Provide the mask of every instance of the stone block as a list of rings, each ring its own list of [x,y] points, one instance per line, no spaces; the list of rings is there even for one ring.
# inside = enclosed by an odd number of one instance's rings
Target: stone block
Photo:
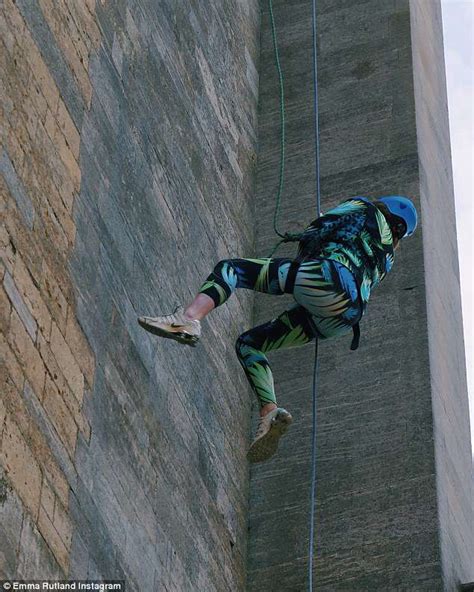
[[[39,531],[46,541],[59,565],[66,574],[69,568],[69,558],[68,550],[60,536],[42,506],[40,506],[37,526]]]
[[[54,508],[54,514],[53,525],[61,538],[66,548],[69,550],[71,546],[72,534],[72,523],[68,513],[68,509],[63,506],[59,501],[57,501]]]
[[[73,156],[78,163],[79,161],[80,135],[70,115],[64,102],[60,101],[58,104],[58,109],[56,115],[56,121]]]
[[[35,342],[37,330],[37,324],[28,307],[22,295],[19,291],[11,275],[7,272],[4,276],[3,281],[3,285],[8,296],[19,317],[29,334],[32,341]]]
[[[16,573],[17,565],[17,551],[20,539],[24,512],[22,502],[13,488],[3,468],[0,467],[0,539],[2,542],[0,553],[0,573],[2,577],[9,578],[14,578]]]
[[[2,12],[0,15],[0,30],[2,41],[7,51],[10,55],[13,53],[13,49],[15,41],[14,36],[10,28],[10,23],[6,20],[5,16]]]
[[[52,311],[54,320],[61,331],[65,331],[67,316],[67,309],[68,305],[67,298],[63,291],[63,287],[58,281],[55,268],[54,270],[43,258],[41,265],[40,288],[44,295],[49,308]]]
[[[15,260],[15,264],[13,274],[16,285],[35,320],[39,328],[46,340],[49,340],[51,325],[51,315],[44,301],[39,288],[39,282],[29,271],[19,253]]]
[[[11,310],[11,306],[10,301],[5,290],[2,285],[0,292],[0,322],[1,332],[5,335],[8,331]]]
[[[6,411],[24,434],[28,437],[30,430],[30,419],[29,417],[21,396],[21,392],[10,375],[10,371],[5,366],[0,369],[0,380],[3,403]]]
[[[51,0],[41,0],[40,3],[42,12],[46,21],[54,35],[56,43],[61,52],[63,57],[72,71],[83,96],[86,104],[90,103],[91,88],[84,59],[88,55],[88,51],[81,43],[81,39],[76,27],[74,20],[70,17],[68,8],[66,4],[62,5],[59,9]]]
[[[21,37],[25,31],[25,25],[23,19],[20,14],[16,8],[15,3],[11,0],[6,0],[4,3],[4,13],[7,23],[8,28],[13,32],[14,32],[15,36]]]
[[[66,103],[73,119],[79,130],[85,106],[83,99],[73,75],[60,50],[57,45],[53,34],[46,21],[43,13],[37,3],[33,4],[28,0],[17,0],[16,3],[28,27],[29,32],[36,43],[41,49],[42,56],[54,80],[61,92],[61,96]]]
[[[2,448],[0,452],[0,459],[10,482],[32,516],[34,520],[37,518],[41,491],[41,471],[33,452],[29,447],[18,427],[7,415],[2,441]]]
[[[1,399],[0,401],[0,433],[3,432],[4,423],[6,416],[6,410],[4,402]],[[0,445],[1,447],[1,442]]]
[[[22,525],[18,556],[18,565],[15,577],[23,579],[47,579],[52,580],[61,579],[65,579],[67,573],[60,568],[56,559],[42,534],[38,529],[35,523],[26,514]]]
[[[89,423],[82,412],[82,405],[74,395],[57,362],[48,344],[44,338],[40,335],[38,344],[40,353],[48,371],[54,382],[62,398],[65,402],[77,425],[88,441],[90,435],[90,428]]]
[[[57,325],[53,322],[51,334],[50,347],[52,352],[76,399],[81,405],[84,391],[84,376],[78,364],[64,338],[59,330]]]
[[[9,234],[4,224],[0,229],[0,258],[6,270],[8,270],[12,275],[13,270],[16,252],[14,246],[11,242]],[[0,176],[0,194],[3,202],[3,195],[6,199],[7,191],[6,187],[2,178]]]
[[[59,92],[54,80],[47,66],[44,61],[38,48],[29,31],[26,27],[24,36],[17,36],[17,41],[40,89],[49,107],[53,113],[56,112],[59,99]],[[19,10],[15,6],[15,11]]]
[[[38,396],[41,397],[44,388],[45,372],[45,367],[36,347],[27,332],[21,320],[15,311],[12,310],[9,335],[8,333],[8,339],[23,368],[24,372]]]
[[[47,480],[43,474],[43,479],[42,486],[40,503],[47,515],[50,520],[53,521],[54,515],[55,499],[55,495]]]
[[[23,399],[34,424],[31,422],[30,437],[33,448],[46,476],[57,495],[64,505],[67,505],[69,486],[75,487],[77,474],[66,447],[59,437],[50,419],[34,393],[28,383],[24,384]]]
[[[35,217],[35,210],[32,202],[22,182],[18,176],[5,150],[2,150],[0,157],[0,171],[4,177],[13,198],[22,215],[27,226],[32,230]]]
[[[75,310],[71,307],[68,314],[65,336],[65,339],[70,348],[82,371],[89,387],[93,385],[93,380],[95,365],[94,355],[81,327],[80,327],[74,314]]]
[[[44,393],[42,400],[42,404],[47,414],[64,445],[65,445],[72,460],[74,458],[74,454],[78,428],[70,411],[62,397],[56,385],[47,373],[46,378]]]
[[[5,130],[7,134],[7,139],[5,144],[7,152],[16,171],[21,171],[23,170],[25,155],[25,148],[19,140],[17,136],[17,128],[13,129],[6,121],[5,123]],[[27,219],[26,215],[24,219]]]

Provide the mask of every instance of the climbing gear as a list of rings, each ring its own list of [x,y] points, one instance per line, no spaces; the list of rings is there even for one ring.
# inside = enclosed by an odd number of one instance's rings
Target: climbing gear
[[[255,437],[247,453],[247,459],[252,463],[262,462],[274,455],[277,450],[280,437],[286,433],[292,421],[292,417],[290,413],[283,408],[279,407],[272,410],[259,419]]]
[[[280,208],[284,179],[285,155],[285,117],[284,94],[284,86],[283,75],[281,67],[277,42],[276,30],[274,17],[272,0],[269,0],[269,9],[275,64],[278,73],[279,91],[280,132],[280,152],[279,175],[279,181],[273,221],[273,226],[275,233],[281,237],[284,242],[285,235],[280,232],[277,227],[277,221]]]
[[[314,535],[316,480],[316,407],[317,391],[316,382],[318,367],[318,339],[315,339],[315,348],[312,396],[313,403],[312,422],[312,427],[311,496],[311,504],[308,573],[308,591],[313,592],[313,572]],[[275,61],[279,77],[280,95],[280,113],[281,131],[280,154],[280,180],[274,217],[274,230],[281,238],[270,255],[271,257],[281,244],[293,239],[290,232],[283,235],[277,230],[276,221],[279,213],[282,189],[283,185],[285,130],[283,77],[280,64],[273,11],[272,0],[269,0],[270,15]],[[316,0],[312,0],[312,33],[313,67],[314,130],[315,140],[315,167],[317,216],[321,215],[320,161],[319,114],[317,56],[317,24]],[[352,343],[356,341],[356,332]]]
[[[353,338],[351,342],[350,349],[353,351],[357,350],[359,346],[360,338],[360,323],[358,322],[352,326],[353,333]]]
[[[314,365],[312,392],[312,435],[311,486],[311,503],[309,543],[308,578],[308,588],[309,592],[313,592],[313,566],[314,544],[315,505],[316,489],[316,446],[317,424],[317,385],[318,361],[318,349],[319,341],[317,338],[315,342]],[[313,59],[313,82],[314,116],[315,156],[316,200],[317,214],[319,218],[321,214],[320,160],[319,108],[318,87],[317,46],[317,23],[316,0],[312,0],[312,37]]]
[[[412,235],[417,227],[417,219],[418,221],[417,211],[411,200],[402,196],[386,196],[388,197],[379,198],[378,200],[387,206],[388,210],[395,216],[402,218],[406,226],[406,232],[399,238],[404,238]]]
[[[279,180],[273,220],[273,227],[274,231],[281,239],[275,245],[268,257],[272,257],[282,243],[298,240],[299,234],[288,232],[282,233],[278,228],[278,218],[280,211],[282,192],[283,194],[285,159],[285,142],[286,138],[285,123],[285,114],[284,83],[283,74],[280,62],[272,0],[268,2],[272,36],[275,64],[278,73],[279,95],[280,131],[280,151],[279,174]]]
[[[314,368],[312,394],[313,405],[312,420],[312,429],[311,494],[311,504],[308,573],[308,591],[312,592],[313,588],[312,580],[314,545],[314,526],[316,479],[316,404],[317,394],[316,381],[318,366],[318,338],[315,342]],[[277,230],[276,221],[280,210],[281,192],[283,184],[283,171],[285,130],[283,78],[280,65],[273,11],[272,0],[269,0],[269,4],[275,60],[279,78],[280,94],[280,112],[281,132],[280,155],[280,180],[274,217],[274,232],[282,238],[275,246],[270,254],[270,258],[281,244],[289,238],[289,233],[283,235]],[[319,216],[321,212],[320,173],[319,119],[318,95],[317,62],[316,0],[312,0],[312,26],[313,48],[313,82],[315,149],[317,214]]]
[[[184,306],[178,305],[172,313],[167,315],[155,317],[148,317],[144,316],[138,317],[138,322],[140,326],[149,332],[162,337],[172,339],[181,343],[195,347],[201,335],[201,325],[198,319],[190,320],[184,316]]]
[[[301,262],[295,259],[291,263],[288,272],[284,288],[284,292],[288,294],[293,294],[293,292],[296,276]]]

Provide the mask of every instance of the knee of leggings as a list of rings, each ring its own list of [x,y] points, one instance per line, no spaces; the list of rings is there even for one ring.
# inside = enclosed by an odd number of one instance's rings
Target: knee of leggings
[[[232,264],[232,259],[223,259],[221,260],[220,260],[215,264],[214,269],[216,271],[220,270],[225,264]]]
[[[240,335],[239,335],[235,343],[235,350],[237,354],[238,357],[241,357],[241,349],[244,344],[244,340],[242,339],[243,335],[244,334]]]
[[[249,336],[249,331],[242,333],[237,339],[235,343],[235,348],[236,352],[239,357],[242,357],[242,350],[243,346],[247,346],[252,345],[251,340]]]

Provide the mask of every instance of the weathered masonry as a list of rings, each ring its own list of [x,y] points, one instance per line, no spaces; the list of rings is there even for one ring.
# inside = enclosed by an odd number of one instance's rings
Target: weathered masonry
[[[231,256],[267,255],[274,241],[271,231],[278,159],[278,97],[266,1],[80,0],[69,2],[0,0],[0,188],[3,208],[1,285],[2,380],[0,406],[0,578],[86,578],[126,580],[128,590],[155,592],[299,591],[305,589],[308,554],[312,346],[273,355],[279,402],[290,410],[295,420],[275,459],[249,469],[245,456],[257,408],[234,352],[234,340],[244,329],[275,316],[290,300],[259,296],[241,291],[205,321],[203,338],[196,350],[153,338],[137,327],[136,315],[164,312],[189,299],[217,260]],[[423,229],[398,252],[394,271],[375,295],[363,324],[360,350],[351,353],[345,340],[321,344],[318,410],[318,481],[315,585],[317,590],[455,591],[459,582],[473,581],[472,475],[439,3],[434,0],[318,0],[323,210],[352,194],[408,193],[420,201]],[[315,216],[310,2],[274,0],[286,86],[288,130],[287,167],[282,225],[295,231]]]
[[[0,572],[7,577],[63,577],[125,579],[130,591],[243,590],[245,586],[248,488],[248,468],[245,457],[250,425],[250,401],[245,378],[234,355],[232,338],[251,323],[251,294],[241,293],[206,324],[207,338],[196,351],[153,339],[138,327],[135,316],[165,310],[190,297],[217,258],[253,251],[253,226],[259,12],[256,2],[85,1],[55,3],[48,0],[3,0],[1,6],[2,116],[1,189],[8,213],[2,238],[5,255],[2,271],[2,347],[5,354],[1,414]]]
[[[374,294],[362,326],[361,347],[355,352],[349,351],[350,339],[319,344],[317,516],[314,573],[316,591],[456,591],[458,583],[474,580],[473,483],[453,191],[451,169],[440,4],[436,1],[318,1],[319,86],[321,143],[322,206],[325,211],[345,197],[357,195],[406,194],[417,198],[422,213],[421,230],[397,250],[394,270]],[[278,457],[251,471],[248,590],[305,590],[307,578],[311,444],[311,387],[314,353],[308,344],[306,351],[275,352],[279,401],[296,419]],[[311,3],[275,1],[275,10],[286,82],[288,129],[288,171],[284,219],[289,230],[316,217],[311,65]],[[272,222],[278,153],[277,77],[274,71],[268,18],[263,18],[260,66],[259,159],[257,196],[260,213],[257,252],[267,253],[273,243]],[[258,296],[255,322],[272,317],[286,303]]]

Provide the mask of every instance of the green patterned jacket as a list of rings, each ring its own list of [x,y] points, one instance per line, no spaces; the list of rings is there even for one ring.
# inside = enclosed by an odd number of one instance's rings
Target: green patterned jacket
[[[335,260],[348,267],[357,279],[364,308],[374,287],[378,285],[390,270],[394,260],[393,236],[389,225],[385,217],[379,209],[365,197],[357,197],[349,199],[330,210],[310,224],[299,237],[299,245],[296,259],[300,261],[313,258],[322,258]]]

